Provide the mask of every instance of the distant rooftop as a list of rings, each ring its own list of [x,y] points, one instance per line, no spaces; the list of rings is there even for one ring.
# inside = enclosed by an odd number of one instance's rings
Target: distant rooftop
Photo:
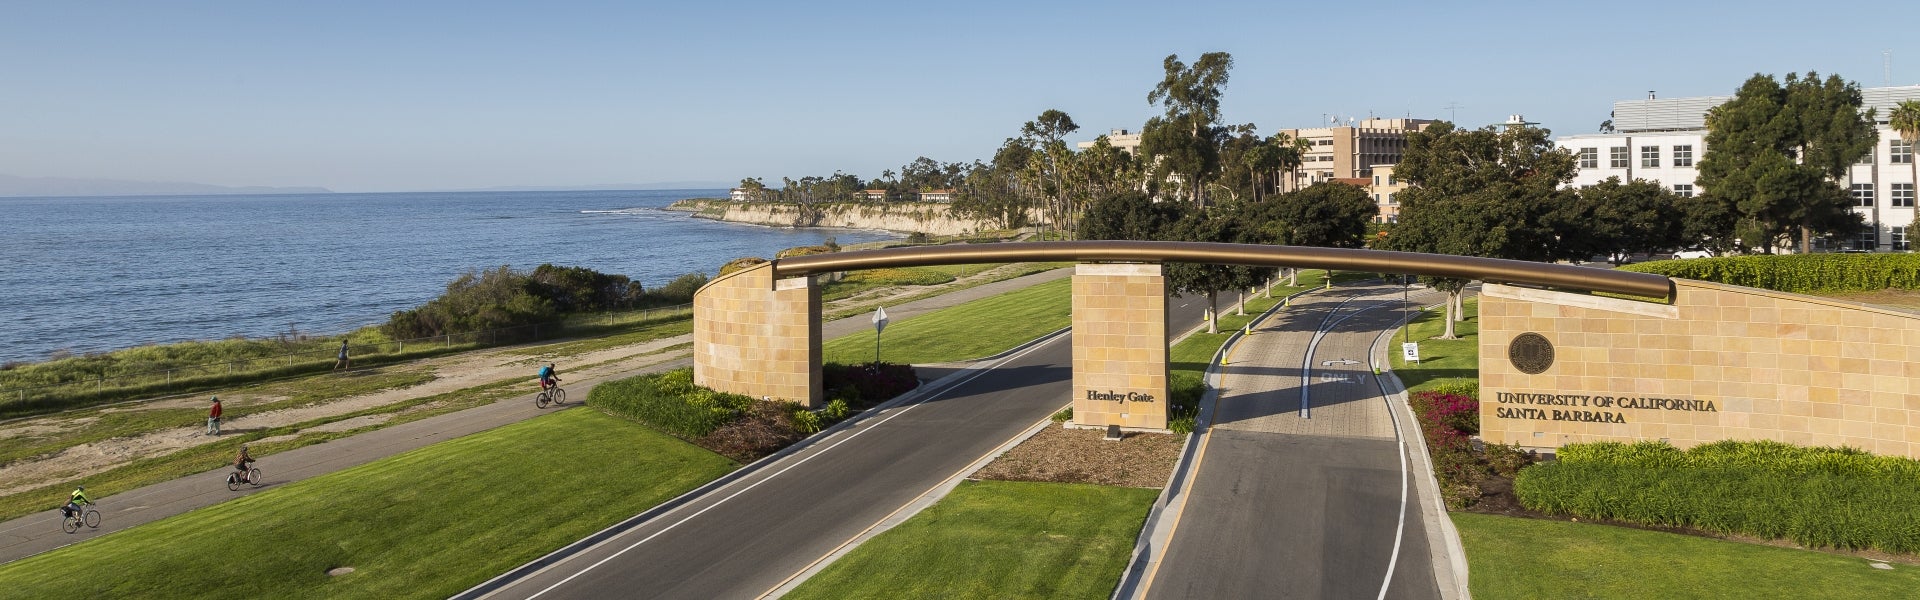
[[[1662,98],[1615,101],[1612,120],[1615,129],[1621,133],[1632,133],[1700,130],[1705,128],[1705,116],[1708,110],[1732,99],[1732,96],[1700,96],[1702,97]],[[1920,85],[1862,88],[1863,106],[1876,110],[1876,120],[1884,121],[1895,105],[1904,100],[1920,100]]]

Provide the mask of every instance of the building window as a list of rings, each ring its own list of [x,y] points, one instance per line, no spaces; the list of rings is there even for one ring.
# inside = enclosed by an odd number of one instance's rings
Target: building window
[[[1397,214],[1387,216],[1387,223],[1397,223]]]
[[[1377,175],[1373,175],[1373,185],[1377,186],[1381,185],[1380,177]]]
[[[1891,249],[1895,251],[1905,251],[1909,250],[1909,242],[1907,236],[1908,227],[1902,226],[1890,227],[1891,233]]]
[[[1915,188],[1913,183],[1896,183],[1891,185],[1891,205],[1895,207],[1906,207],[1911,208],[1915,206]]]
[[[1642,167],[1645,168],[1656,168],[1660,166],[1660,151],[1658,146],[1642,146],[1640,150]]]
[[[1874,186],[1870,183],[1855,183],[1850,186],[1851,195],[1855,201],[1857,207],[1870,207],[1874,206]]]
[[[1673,190],[1678,196],[1691,198],[1694,197],[1694,186],[1691,184],[1673,184]]]
[[[1393,175],[1389,175],[1387,185],[1392,186],[1397,184],[1397,177]]]
[[[1677,145],[1673,147],[1673,166],[1678,167],[1693,167],[1693,149],[1691,145]]]
[[[1578,166],[1582,169],[1590,169],[1597,168],[1598,163],[1597,154],[1597,148],[1580,148],[1578,152]]]
[[[1378,205],[1381,201],[1381,195],[1379,194],[1374,194],[1373,199]]]
[[[1867,229],[1861,231],[1855,242],[1854,247],[1855,250],[1871,251],[1877,249],[1878,242],[1877,235],[1877,226],[1869,225]]]
[[[1386,200],[1389,205],[1397,205],[1397,201],[1395,198],[1395,194],[1390,193],[1386,195]]]
[[[1630,166],[1629,161],[1629,148],[1625,147],[1610,147],[1610,168],[1627,168]]]
[[[1334,141],[1330,139],[1325,139],[1321,140],[1316,140],[1315,144],[1319,146],[1330,146],[1334,144]]]
[[[1913,143],[1895,138],[1890,143],[1889,162],[1893,164],[1911,164],[1914,160],[1914,152]]]

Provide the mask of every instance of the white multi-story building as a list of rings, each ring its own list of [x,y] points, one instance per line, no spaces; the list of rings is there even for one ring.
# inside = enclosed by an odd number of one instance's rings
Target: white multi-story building
[[[1651,93],[1646,100],[1615,101],[1611,133],[1564,136],[1556,140],[1556,145],[1575,153],[1578,172],[1571,186],[1592,185],[1613,176],[1625,181],[1641,179],[1657,182],[1686,197],[1702,192],[1696,181],[1698,161],[1705,155],[1706,111],[1733,98],[1725,96],[1655,99]],[[1913,251],[1916,203],[1913,148],[1888,126],[1888,114],[1903,100],[1920,100],[1920,85],[1862,89],[1864,107],[1874,109],[1880,137],[1873,151],[1853,168],[1841,185],[1852,192],[1857,210],[1872,228],[1849,246],[1859,250]]]

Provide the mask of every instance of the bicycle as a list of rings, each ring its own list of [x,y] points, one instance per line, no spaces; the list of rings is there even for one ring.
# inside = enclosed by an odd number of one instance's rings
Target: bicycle
[[[538,408],[544,408],[550,404],[556,405],[564,404],[566,395],[564,389],[556,385],[556,386],[542,391],[536,395],[535,401]]]
[[[260,469],[256,467],[252,467],[247,470],[244,475],[236,471],[228,473],[227,480],[227,487],[232,491],[238,491],[243,483],[256,487],[262,485],[262,474]]]
[[[64,532],[70,534],[75,533],[83,525],[89,528],[97,528],[101,520],[101,516],[95,504],[89,503],[70,513],[65,515],[62,520],[62,527]]]

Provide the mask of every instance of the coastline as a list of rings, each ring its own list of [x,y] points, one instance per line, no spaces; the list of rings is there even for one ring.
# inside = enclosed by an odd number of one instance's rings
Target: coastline
[[[942,236],[964,236],[998,229],[994,224],[975,219],[956,217],[951,214],[947,203],[902,202],[888,203],[819,203],[809,207],[785,203],[761,202],[741,202],[719,199],[685,199],[670,204],[665,210],[688,213],[694,217],[726,222],[785,228],[827,228],[894,232],[900,234],[922,234]]]

